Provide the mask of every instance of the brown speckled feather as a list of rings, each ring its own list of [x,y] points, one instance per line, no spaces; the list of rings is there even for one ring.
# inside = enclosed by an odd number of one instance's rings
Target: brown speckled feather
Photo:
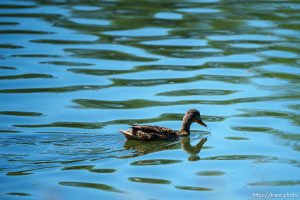
[[[140,125],[133,125],[129,130],[125,131],[121,131],[126,137],[127,139],[142,140],[154,140],[169,139],[176,138],[177,136],[177,132],[168,128],[156,126]]]

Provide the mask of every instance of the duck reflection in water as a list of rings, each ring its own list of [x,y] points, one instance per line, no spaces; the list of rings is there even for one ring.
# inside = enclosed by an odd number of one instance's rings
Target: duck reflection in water
[[[198,155],[203,147],[204,144],[207,140],[207,138],[203,138],[194,146],[192,146],[190,141],[190,137],[182,137],[181,140],[182,149],[190,155],[188,159],[190,161],[195,161],[200,160],[200,157]]]
[[[182,148],[185,152],[189,154],[188,160],[191,161],[196,161],[201,159],[198,155],[203,147],[204,144],[207,140],[207,138],[203,138],[194,146],[191,145],[191,140],[189,136],[185,136],[187,137],[181,137],[180,142],[179,144],[178,140],[162,141],[157,141],[147,142],[141,141],[127,140],[124,144],[124,148],[128,150],[135,150],[134,154],[129,157],[133,157],[145,155],[150,153],[157,152],[165,150],[177,149]]]

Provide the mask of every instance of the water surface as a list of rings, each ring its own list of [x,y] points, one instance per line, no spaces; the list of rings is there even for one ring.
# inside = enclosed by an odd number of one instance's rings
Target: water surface
[[[299,155],[300,147],[300,67],[299,55],[300,49],[300,3],[296,1],[227,1],[223,0],[149,1],[79,1],[1,0],[0,5],[0,179],[0,199],[80,199],[84,198],[127,199],[224,199],[252,199],[254,193],[296,193],[300,197]],[[193,125],[190,137],[172,141],[143,142],[127,141],[117,130],[127,128],[128,124],[153,124],[178,129],[185,111],[190,108],[198,108],[210,129]]]

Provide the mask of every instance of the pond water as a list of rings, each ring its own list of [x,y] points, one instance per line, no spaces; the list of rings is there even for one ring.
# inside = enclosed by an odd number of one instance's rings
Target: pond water
[[[85,198],[126,199],[256,199],[259,195],[288,194],[300,198],[300,58],[300,2],[291,0],[243,1],[211,0],[159,1],[61,0],[35,1],[1,0],[0,7],[0,199],[80,199]],[[142,142],[128,141],[119,133],[119,129],[126,129],[129,124],[154,124],[176,129],[180,127],[183,114],[190,108],[198,108],[209,129],[193,124],[191,136],[173,141]]]

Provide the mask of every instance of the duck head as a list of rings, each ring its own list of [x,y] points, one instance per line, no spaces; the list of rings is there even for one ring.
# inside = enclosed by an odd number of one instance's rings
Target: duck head
[[[207,125],[202,121],[201,116],[199,111],[195,109],[191,109],[187,111],[186,115],[189,115],[193,123],[194,122],[195,122],[203,126],[207,127]]]
[[[200,113],[197,109],[189,109],[186,113],[184,117],[183,118],[182,124],[181,128],[178,133],[183,136],[185,135],[189,135],[190,133],[190,128],[191,124],[195,122],[203,126],[207,127],[207,125],[202,121]]]

